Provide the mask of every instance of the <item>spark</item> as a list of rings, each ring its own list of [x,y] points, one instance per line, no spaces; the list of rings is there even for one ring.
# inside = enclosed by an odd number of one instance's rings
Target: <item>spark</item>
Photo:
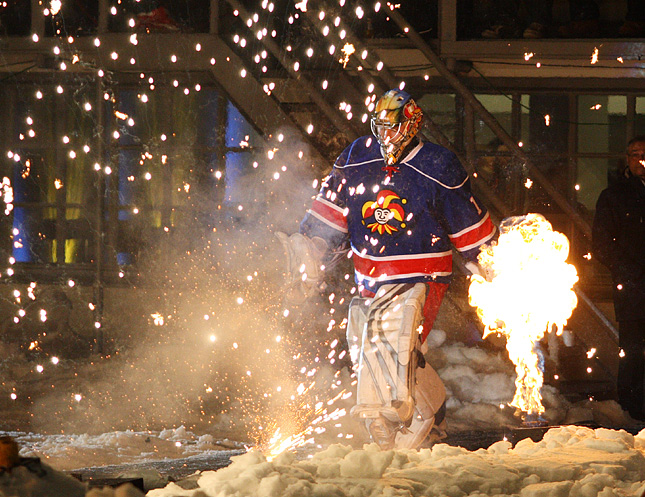
[[[351,55],[356,52],[354,45],[350,43],[346,43],[341,50],[342,53],[343,51],[344,57],[340,59],[340,63],[344,64],[343,65],[343,68],[345,68],[348,62]]]
[[[55,16],[59,13],[62,7],[62,1],[60,0],[52,0],[50,3],[50,7],[51,15]]]
[[[594,47],[594,50],[591,57],[591,64],[595,64],[598,62],[599,58],[599,49],[596,47]]]
[[[164,324],[164,318],[159,312],[151,314],[152,319],[153,317],[153,322],[155,326],[163,326]]]

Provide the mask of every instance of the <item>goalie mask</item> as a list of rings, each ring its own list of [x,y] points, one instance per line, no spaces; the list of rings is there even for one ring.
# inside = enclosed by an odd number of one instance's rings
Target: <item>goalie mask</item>
[[[407,92],[396,89],[392,89],[385,93],[377,102],[371,120],[371,128],[372,132],[379,142],[383,157],[388,165],[395,164],[400,158],[404,150],[418,132],[420,128],[423,116],[423,112]]]

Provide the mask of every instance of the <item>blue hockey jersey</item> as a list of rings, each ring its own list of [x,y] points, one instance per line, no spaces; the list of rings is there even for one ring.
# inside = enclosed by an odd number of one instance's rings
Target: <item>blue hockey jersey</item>
[[[349,241],[351,248],[357,283],[372,291],[382,284],[425,281],[448,282],[452,270],[452,245],[468,260],[475,260],[481,245],[493,238],[495,229],[486,209],[472,194],[467,174],[453,152],[434,144],[421,142],[400,162],[392,166],[385,165],[378,142],[374,137],[366,136],[356,140],[343,151],[336,161],[331,173],[323,180],[322,187],[302,221],[299,231],[310,237],[319,236],[326,240],[330,247],[335,248]]]

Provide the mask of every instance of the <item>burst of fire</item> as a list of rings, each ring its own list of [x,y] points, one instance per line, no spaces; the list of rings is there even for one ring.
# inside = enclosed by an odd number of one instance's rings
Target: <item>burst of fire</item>
[[[555,330],[559,335],[577,304],[577,298],[572,288],[578,280],[576,268],[566,262],[569,251],[569,242],[566,236],[554,230],[549,222],[540,214],[529,214],[520,217],[508,218],[501,223],[499,240],[482,250],[477,259],[490,280],[473,274],[469,290],[469,302],[475,307],[485,327],[485,335],[495,332],[503,334],[507,340],[506,346],[517,373],[515,396],[510,404],[529,414],[540,414],[544,412],[540,390],[543,383],[543,375],[537,350],[538,343],[546,333]]]

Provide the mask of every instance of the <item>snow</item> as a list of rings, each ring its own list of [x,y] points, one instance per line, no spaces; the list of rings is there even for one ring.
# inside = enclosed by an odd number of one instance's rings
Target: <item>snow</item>
[[[90,463],[94,466],[121,465],[156,460],[187,458],[192,456],[234,448],[243,450],[244,444],[227,440],[217,440],[210,434],[197,435],[182,426],[175,429],[167,429],[160,432],[150,431],[143,432],[127,431],[118,431],[96,435],[84,434],[68,434],[46,435],[30,433],[9,433],[22,447],[21,456],[38,457],[60,470],[72,470],[85,467]]]
[[[204,471],[197,481],[198,489],[185,490],[175,484],[148,492],[148,497],[196,497],[255,496],[259,497],[308,496],[366,497],[371,496],[468,496],[575,497],[641,495],[645,490],[645,429],[635,436],[623,431],[572,426],[551,428],[540,442],[523,439],[513,449],[509,441],[499,441],[488,448],[472,451],[439,443],[430,449],[382,451],[374,443],[357,450],[341,444],[332,445],[305,460],[296,460],[293,453],[284,453],[270,462],[261,453],[253,451],[234,457],[231,465],[218,471]]]
[[[337,496],[503,496],[540,497],[641,496],[645,491],[645,429],[635,436],[623,430],[566,425],[550,429],[538,443],[526,438],[513,447],[510,441],[499,440],[486,449],[472,451],[442,443],[434,445],[431,449],[382,451],[374,444],[361,444],[357,436],[352,447],[322,434],[313,444],[294,452],[285,452],[270,461],[256,448],[232,457],[230,466],[216,471],[202,471],[183,482],[169,482],[153,470],[135,469],[114,476],[143,476],[150,497]],[[22,466],[0,474],[0,496],[40,497],[58,495],[101,497],[134,497],[142,494],[132,486],[87,490],[84,485],[60,472],[90,466],[124,465],[160,460],[197,459],[232,448],[243,449],[242,444],[179,427],[160,430],[48,435],[16,432],[8,433],[20,444],[22,457],[40,457],[47,475],[37,475]],[[449,392],[448,419],[449,431],[478,430],[520,426],[520,420],[506,404],[513,397],[513,367],[502,352],[445,341],[445,334],[436,332],[426,357],[443,379]],[[595,402],[587,401],[572,405],[561,396],[555,387],[547,385],[543,389],[547,418],[552,424],[576,421],[594,421],[610,426],[628,426],[629,420],[614,401]],[[352,421],[348,416],[339,420],[350,431]],[[351,381],[343,375],[342,382]]]

